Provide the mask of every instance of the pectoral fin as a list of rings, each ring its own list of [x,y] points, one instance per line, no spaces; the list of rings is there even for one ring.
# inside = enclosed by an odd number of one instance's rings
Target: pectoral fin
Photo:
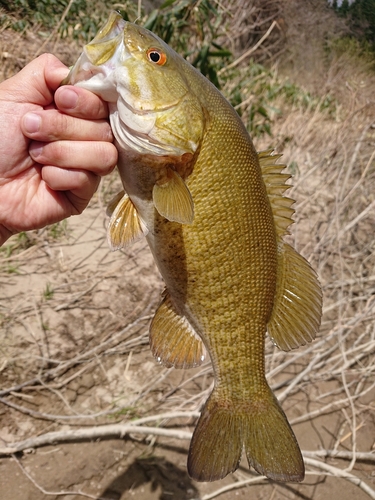
[[[107,229],[107,240],[112,251],[128,246],[138,240],[147,235],[148,230],[145,224],[139,216],[135,207],[128,195],[123,190],[113,198],[109,204],[107,209],[107,213],[110,217],[109,223]]]
[[[322,294],[318,278],[308,262],[289,245],[280,241],[278,256],[278,275],[275,301],[273,311],[267,327],[269,336],[278,348],[286,351],[306,344],[314,339],[319,328],[322,314]]]
[[[150,342],[151,350],[156,359],[164,365],[168,367],[183,368],[190,368],[198,366],[203,362],[206,357],[206,351],[201,339],[185,317],[179,314],[172,302],[169,294],[166,291],[164,297],[156,312],[150,327]]]
[[[160,214],[168,220],[177,222],[183,224],[190,224],[193,222],[194,214],[194,203],[190,191],[183,180],[178,173],[171,169],[169,172],[170,177],[167,182],[160,184],[155,184],[153,190],[153,201],[156,208]]]

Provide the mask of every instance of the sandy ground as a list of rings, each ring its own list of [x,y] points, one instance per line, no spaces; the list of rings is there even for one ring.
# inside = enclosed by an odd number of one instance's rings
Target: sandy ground
[[[147,329],[163,286],[145,242],[141,242],[126,252],[110,252],[106,243],[104,198],[109,198],[119,183],[116,179],[106,181],[85,213],[64,223],[30,234],[26,243],[16,236],[8,244],[10,256],[3,255],[1,266],[1,327],[0,332],[1,358],[0,387],[7,390],[0,401],[0,442],[9,444],[50,432],[86,428],[102,424],[123,423],[147,416],[198,409],[207,396],[212,378],[209,363],[200,369],[183,371],[163,368],[154,361],[147,345]],[[50,498],[104,498],[114,500],[135,498],[150,499],[207,499],[212,492],[257,476],[249,472],[245,461],[236,473],[216,483],[195,483],[186,473],[186,460],[189,441],[148,435],[131,434],[122,439],[96,439],[31,448],[24,452],[0,459],[0,490],[2,500],[39,500]],[[303,450],[315,451],[321,449],[351,450],[350,404],[342,395],[343,388],[324,366],[327,348],[336,349],[334,336],[330,341],[322,337],[314,345],[299,349],[299,357],[279,353],[268,343],[267,360],[270,380],[279,394],[316,359],[319,368],[305,375],[283,404]],[[368,496],[356,486],[336,477],[327,477],[321,472],[310,475],[315,468],[309,467],[310,471],[302,485],[280,485],[264,479],[260,485],[250,485],[219,495],[224,500],[234,498],[333,498],[365,500]],[[374,406],[374,388],[360,397],[361,416],[357,419],[356,450],[370,452],[373,448],[375,431]],[[358,460],[351,472],[375,488],[374,463]],[[195,418],[171,418],[161,420],[169,429],[192,431]],[[328,463],[339,469],[346,468],[349,463],[331,458]],[[358,375],[348,372],[347,382],[351,388],[358,380]],[[16,386],[25,383],[23,390]],[[372,384],[367,379],[365,388]]]

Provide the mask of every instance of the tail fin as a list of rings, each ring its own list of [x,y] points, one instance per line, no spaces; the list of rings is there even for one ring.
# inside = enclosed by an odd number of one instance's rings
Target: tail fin
[[[261,474],[276,481],[284,481],[298,482],[304,479],[304,464],[297,441],[284,413],[270,388],[266,398],[258,401],[251,401],[234,405],[227,400],[219,400],[215,388],[203,410],[192,438],[188,459],[188,471],[191,478],[200,481],[212,481],[220,479],[237,469],[241,459],[242,449],[244,444],[249,465]]]

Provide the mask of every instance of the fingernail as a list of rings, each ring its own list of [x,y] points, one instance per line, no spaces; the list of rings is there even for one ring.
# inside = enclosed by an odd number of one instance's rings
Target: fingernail
[[[40,143],[32,142],[29,149],[29,154],[30,152],[31,157],[35,159],[41,155],[43,150],[43,147]]]
[[[23,119],[23,123],[25,131],[31,134],[39,131],[41,123],[41,117],[37,114],[30,112],[24,115]]]
[[[66,88],[62,87],[61,93],[63,94],[62,97],[60,93],[60,100],[61,104],[63,104],[65,108],[70,109],[72,109],[76,107],[78,101],[78,97],[77,93],[73,90],[69,88]]]

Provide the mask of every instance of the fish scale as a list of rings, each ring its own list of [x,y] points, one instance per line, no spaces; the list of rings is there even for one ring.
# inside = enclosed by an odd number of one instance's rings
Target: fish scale
[[[107,23],[94,39],[88,44],[64,83],[79,85],[92,91],[110,102],[110,120],[119,154],[118,166],[124,189],[109,205],[108,241],[113,250],[124,247],[145,236],[166,286],[150,328],[150,347],[156,359],[167,366],[183,368],[200,366],[209,353],[214,371],[214,387],[202,410],[191,441],[188,458],[188,473],[197,481],[215,481],[238,469],[244,447],[249,466],[275,481],[301,481],[304,476],[304,464],[298,444],[285,415],[267,383],[265,373],[265,337],[267,330],[275,345],[286,351],[312,341],[320,327],[322,296],[317,277],[307,261],[282,240],[292,222],[292,200],[284,195],[289,177],[271,150],[257,153],[249,136],[237,113],[210,82],[155,35],[139,26],[124,21],[118,13],[112,13]]]

